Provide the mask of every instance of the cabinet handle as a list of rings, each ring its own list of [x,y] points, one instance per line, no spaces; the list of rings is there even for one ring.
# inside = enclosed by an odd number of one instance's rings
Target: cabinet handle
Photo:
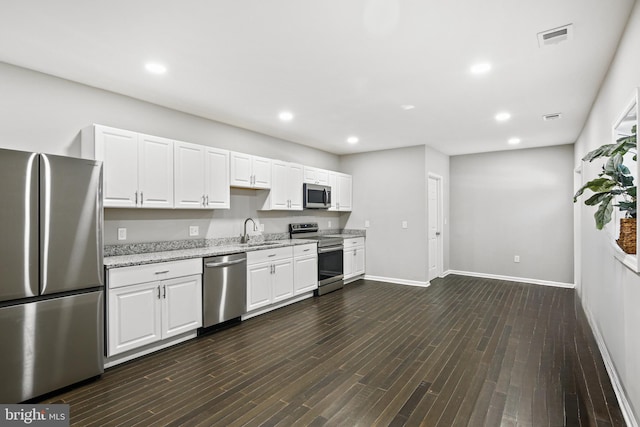
[[[143,193],[141,190],[140,195],[140,204],[142,207],[143,203]]]
[[[208,206],[209,204],[209,197],[210,196],[206,195],[206,201],[205,206]]]
[[[303,252],[307,252],[311,250],[310,249],[307,249],[303,250]]]
[[[166,285],[163,285],[163,298],[166,299]]]
[[[158,291],[157,295],[157,298],[160,299],[160,286],[157,287],[157,293]]]
[[[168,273],[171,270],[165,270],[164,271],[160,271],[153,273],[157,275]]]
[[[268,257],[274,257],[277,255],[275,254],[272,254],[268,255]]]
[[[138,193],[136,190],[135,195],[135,204],[137,207],[138,201]]]

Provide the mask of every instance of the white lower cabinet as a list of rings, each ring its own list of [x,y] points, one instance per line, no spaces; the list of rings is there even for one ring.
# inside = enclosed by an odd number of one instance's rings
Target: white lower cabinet
[[[287,247],[247,252],[247,312],[251,311],[291,297],[293,294],[293,252],[292,247]]]
[[[359,237],[355,238],[349,238],[344,240],[344,255],[343,262],[344,280],[347,281],[350,279],[361,276],[365,274],[365,242],[364,237]]]
[[[140,266],[116,268],[108,271],[107,334],[108,339],[107,356],[113,356],[170,338],[196,329],[202,325],[202,258],[188,260],[151,264]]]
[[[307,294],[317,288],[317,243],[254,251],[247,253],[247,309],[248,313],[259,310],[259,314],[268,310],[297,301],[308,296]]]
[[[313,243],[294,247],[294,295],[299,295],[314,290],[318,288],[318,267],[317,244]]]

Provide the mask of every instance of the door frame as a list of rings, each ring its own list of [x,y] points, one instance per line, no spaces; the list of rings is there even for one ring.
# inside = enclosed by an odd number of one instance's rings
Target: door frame
[[[437,238],[436,269],[436,277],[442,277],[444,266],[443,267],[444,259],[444,233],[444,226],[443,222],[444,216],[444,206],[443,183],[444,178],[440,175],[428,171],[427,184],[427,204],[430,202],[429,193],[429,180],[434,179],[436,182],[437,193],[436,198],[438,204],[437,211],[436,227],[440,233]],[[428,254],[427,265],[427,278],[430,282],[429,271],[429,267],[432,254],[429,252],[429,231],[430,225],[429,210],[427,205],[427,249]]]

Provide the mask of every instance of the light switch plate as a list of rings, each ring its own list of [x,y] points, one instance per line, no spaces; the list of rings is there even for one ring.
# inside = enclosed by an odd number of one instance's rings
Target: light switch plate
[[[127,238],[127,229],[125,228],[118,228],[117,233],[118,233],[117,236],[118,240],[126,240]]]
[[[189,236],[198,236],[199,234],[199,226],[189,226]]]
[[[519,255],[515,255],[514,258],[514,263],[519,263],[520,261],[520,257]]]
[[[264,232],[264,224],[260,223],[262,224],[259,224],[259,230],[262,232]]]
[[[369,220],[365,220],[365,225],[364,223],[365,228],[369,228],[370,226],[370,222]]]
[[[406,221],[402,221],[402,227],[403,229],[407,229],[408,227],[408,222]]]

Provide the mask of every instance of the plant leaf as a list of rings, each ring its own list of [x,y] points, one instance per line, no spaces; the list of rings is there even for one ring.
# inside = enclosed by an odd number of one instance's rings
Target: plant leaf
[[[608,178],[600,177],[602,178],[596,178],[590,181],[585,184],[578,190],[574,196],[574,202],[576,202],[578,197],[583,194],[584,191],[588,189],[596,193],[605,192],[609,191],[614,188],[617,184],[616,182]]]
[[[601,230],[604,226],[604,225],[611,221],[611,215],[613,210],[613,206],[612,199],[609,199],[607,203],[603,202],[598,208],[594,215],[596,223],[596,229]]]

